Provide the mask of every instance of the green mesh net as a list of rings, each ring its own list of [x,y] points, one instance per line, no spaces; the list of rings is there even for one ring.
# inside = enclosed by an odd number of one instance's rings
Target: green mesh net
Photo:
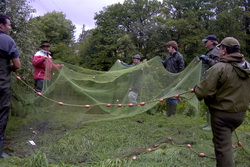
[[[40,93],[36,93],[32,85],[28,85],[25,81],[21,80],[22,76],[13,82],[13,89],[15,97],[34,108],[43,109],[47,111],[56,111],[79,112],[83,114],[107,114],[111,116],[121,117],[132,116],[147,111],[159,103],[165,102],[165,99],[172,97],[177,97],[180,102],[187,102],[193,109],[195,115],[199,115],[199,104],[194,94],[189,91],[191,90],[200,79],[201,69],[201,63],[194,60],[180,73],[170,73],[163,67],[160,57],[155,57],[155,58],[132,67],[126,67],[117,62],[112,67],[109,71],[95,71],[67,64],[62,69],[53,71],[46,70],[47,74],[51,74],[51,80],[45,81],[43,91]],[[138,96],[131,99],[131,94]],[[12,104],[15,106],[15,99]]]
[[[193,154],[180,148],[186,148],[187,143],[194,145],[192,151],[197,153],[197,150],[205,153],[214,157],[212,144],[211,142],[212,134],[204,132],[198,125],[202,124],[201,117],[191,117],[187,120],[184,112],[180,112],[182,106],[189,108],[194,116],[202,116],[202,112],[199,108],[199,103],[194,93],[189,91],[200,81],[201,67],[201,62],[194,60],[180,73],[169,73],[163,66],[160,58],[156,57],[133,67],[126,67],[117,62],[113,66],[109,71],[96,71],[82,68],[64,63],[66,65],[62,69],[53,71],[45,71],[51,74],[51,80],[45,82],[43,92],[39,93],[35,92],[33,84],[28,84],[27,80],[31,78],[20,75],[13,74],[12,83],[13,98],[12,101],[12,113],[20,114],[17,120],[13,116],[8,126],[12,131],[6,136],[11,136],[9,147],[11,150],[15,150],[14,155],[22,156],[33,155],[38,150],[45,154],[51,162],[78,163],[78,162],[91,163],[90,166],[94,166],[95,162],[103,161],[103,159],[114,158],[112,162],[116,162],[117,158],[129,157],[135,155],[140,154],[140,158],[146,157],[139,162],[133,161],[138,166],[142,166],[143,162],[166,164],[185,164],[190,162],[190,157],[193,158],[197,167],[204,163],[214,167],[215,161],[207,159],[197,160]],[[171,97],[177,97],[179,101],[177,112],[178,116],[168,119],[159,115],[154,116],[142,113],[158,106],[166,105],[164,100]],[[248,131],[249,118],[246,123],[244,129],[239,128],[241,132],[234,141],[234,145],[239,139],[245,143],[249,137]],[[145,154],[147,147],[153,147],[153,144],[162,144],[151,154]],[[130,92],[135,92],[139,96],[131,102],[129,96]],[[248,160],[241,161],[241,152],[237,150],[237,157],[239,162],[243,162]],[[176,140],[167,142],[167,136],[172,136]],[[34,146],[29,144],[29,141],[33,141],[38,145]],[[171,142],[175,147],[168,146]],[[13,131],[18,128],[13,136]],[[146,123],[137,122],[141,120]],[[126,134],[124,139],[122,134]]]

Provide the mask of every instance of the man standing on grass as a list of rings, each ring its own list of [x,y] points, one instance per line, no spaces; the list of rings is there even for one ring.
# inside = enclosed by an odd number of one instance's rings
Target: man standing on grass
[[[233,161],[232,138],[232,133],[235,129],[241,125],[243,121],[248,107],[250,102],[250,64],[244,59],[244,55],[240,54],[240,44],[234,37],[228,37],[223,39],[219,45],[220,49],[219,51],[220,57],[220,61],[207,70],[206,76],[204,80],[200,81],[196,86],[194,90],[196,95],[199,100],[204,100],[208,108],[211,115],[211,124],[213,136],[213,140],[215,153],[216,157],[217,167],[234,167]]]
[[[129,89],[128,98],[129,103],[136,104],[137,104],[137,99],[139,92],[141,88],[142,82],[141,70],[133,72],[131,78],[131,84]],[[137,54],[133,56],[133,64],[130,65],[123,62],[118,59],[118,62],[124,66],[128,67],[132,67],[137,65],[141,63],[141,56],[138,54]]]
[[[8,154],[3,151],[4,143],[5,132],[8,120],[10,110],[11,98],[11,74],[12,70],[14,72],[21,67],[21,64],[19,58],[19,52],[17,47],[13,39],[9,36],[11,29],[11,21],[9,17],[5,15],[1,14],[0,15],[0,158],[5,158],[9,156]]]
[[[42,92],[44,84],[44,80],[50,80],[51,76],[51,74],[50,74],[52,70],[56,70],[61,68],[65,65],[61,64],[54,64],[51,56],[50,47],[50,43],[47,41],[42,41],[41,44],[41,49],[35,53],[34,57],[33,55],[32,63],[34,67],[34,73],[35,87],[35,91],[38,92]]]
[[[202,61],[202,65],[201,80],[203,80],[205,78],[206,72],[210,67],[219,62],[220,58],[219,53],[219,48],[217,47],[218,43],[218,41],[215,35],[209,35],[204,39],[202,41],[208,50],[205,54],[200,56],[200,58]],[[211,130],[211,117],[208,111],[206,117],[207,124],[203,126],[203,130]]]
[[[169,53],[169,54],[163,62],[163,64],[167,71],[171,72],[172,73],[178,73],[184,70],[185,65],[184,64],[184,59],[180,52],[178,50],[178,46],[176,42],[174,41],[171,41],[167,42],[167,49]],[[166,103],[167,117],[170,117],[175,115],[176,114],[176,110],[178,103],[178,99],[174,97],[172,97],[167,99],[166,98]]]

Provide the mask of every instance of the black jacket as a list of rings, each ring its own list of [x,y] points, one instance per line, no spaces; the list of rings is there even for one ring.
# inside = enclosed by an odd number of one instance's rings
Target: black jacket
[[[177,51],[178,52],[172,53],[174,54],[169,54],[163,62],[163,64],[167,71],[171,72],[172,73],[178,73],[184,70],[185,65],[184,64],[184,59],[182,55]]]

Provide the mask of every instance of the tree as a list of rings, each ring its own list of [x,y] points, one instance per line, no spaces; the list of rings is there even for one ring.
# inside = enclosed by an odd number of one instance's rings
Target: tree
[[[212,3],[208,0],[192,0],[188,1],[184,0],[163,0],[164,10],[164,15],[161,17],[165,18],[166,30],[170,35],[170,40],[176,40],[180,48],[180,52],[184,55],[186,64],[193,60],[194,57],[200,55],[205,52],[205,48],[201,41],[204,37],[213,32],[208,32],[209,23],[210,19],[214,17],[215,14],[211,11]]]
[[[216,1],[214,5],[214,11],[216,12],[216,16],[217,17],[212,20],[210,20],[210,25],[209,29],[218,33],[221,40],[225,37],[230,36],[232,36],[238,39],[241,45],[241,50],[244,55],[249,57],[250,50],[249,43],[250,45],[249,22],[250,14],[249,9],[250,5],[249,1],[241,0],[236,0],[234,1]],[[218,6],[222,6],[223,4],[223,8],[219,8]]]
[[[100,63],[104,66],[101,68],[96,66],[92,66],[92,67],[105,70],[105,69],[109,69],[118,58],[124,61],[131,61],[132,56],[137,53],[141,54],[145,58],[149,58],[155,56],[161,43],[163,37],[165,36],[158,34],[162,32],[157,23],[156,19],[159,13],[160,6],[160,2],[156,0],[151,1],[147,0],[134,0],[136,1],[126,0],[123,5],[119,3],[108,7],[95,16],[96,23],[97,27],[92,35],[91,41],[96,41],[93,43],[89,41],[88,47],[92,48],[91,55],[86,56],[93,58],[92,62],[96,64]],[[87,60],[85,53],[85,58],[83,58],[83,62]],[[90,45],[93,44],[94,46]]]
[[[41,17],[40,18],[38,21],[40,21],[40,29],[43,33],[44,32],[46,39],[50,41],[53,44],[57,44],[61,42],[63,42],[68,45],[72,44],[72,42],[74,39],[74,35],[75,27],[70,20],[66,19],[66,15],[61,12],[50,12],[52,13],[48,13]]]
[[[73,46],[69,46],[65,44],[67,43],[61,42],[59,43],[54,46],[52,46],[53,59],[59,60],[64,62],[67,63],[75,65],[79,65],[80,59],[80,58],[77,53],[77,49],[76,51],[74,44]],[[68,49],[63,49],[66,48]]]
[[[78,40],[77,40],[79,43],[82,42],[90,36],[92,35],[92,34],[90,30],[85,30],[85,26],[83,23],[82,31],[80,35],[79,36]]]
[[[27,24],[27,23],[31,17],[30,14],[35,11],[28,5],[26,0],[17,0],[19,1],[11,0],[6,0],[1,2],[1,13],[5,13],[6,15],[10,16],[11,20],[12,33],[10,35],[12,36],[16,43],[19,48],[20,53],[21,57],[22,68],[23,69],[19,70],[19,75],[23,77],[22,78],[28,82],[33,83],[33,78],[32,73],[33,69],[31,63],[31,61],[32,55],[35,49],[35,45],[33,44],[37,43],[33,40],[33,34],[32,32],[36,29],[31,25]]]

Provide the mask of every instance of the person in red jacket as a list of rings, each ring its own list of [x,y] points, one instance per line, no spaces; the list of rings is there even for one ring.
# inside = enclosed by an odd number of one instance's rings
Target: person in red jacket
[[[50,70],[56,70],[63,67],[65,65],[61,64],[54,64],[51,56],[50,47],[50,43],[47,41],[42,41],[41,44],[41,49],[35,53],[34,57],[33,55],[32,63],[34,67],[34,74],[35,86],[35,90],[36,92],[40,92],[43,90],[43,86],[44,80],[50,80],[51,76],[50,72],[52,71]]]

